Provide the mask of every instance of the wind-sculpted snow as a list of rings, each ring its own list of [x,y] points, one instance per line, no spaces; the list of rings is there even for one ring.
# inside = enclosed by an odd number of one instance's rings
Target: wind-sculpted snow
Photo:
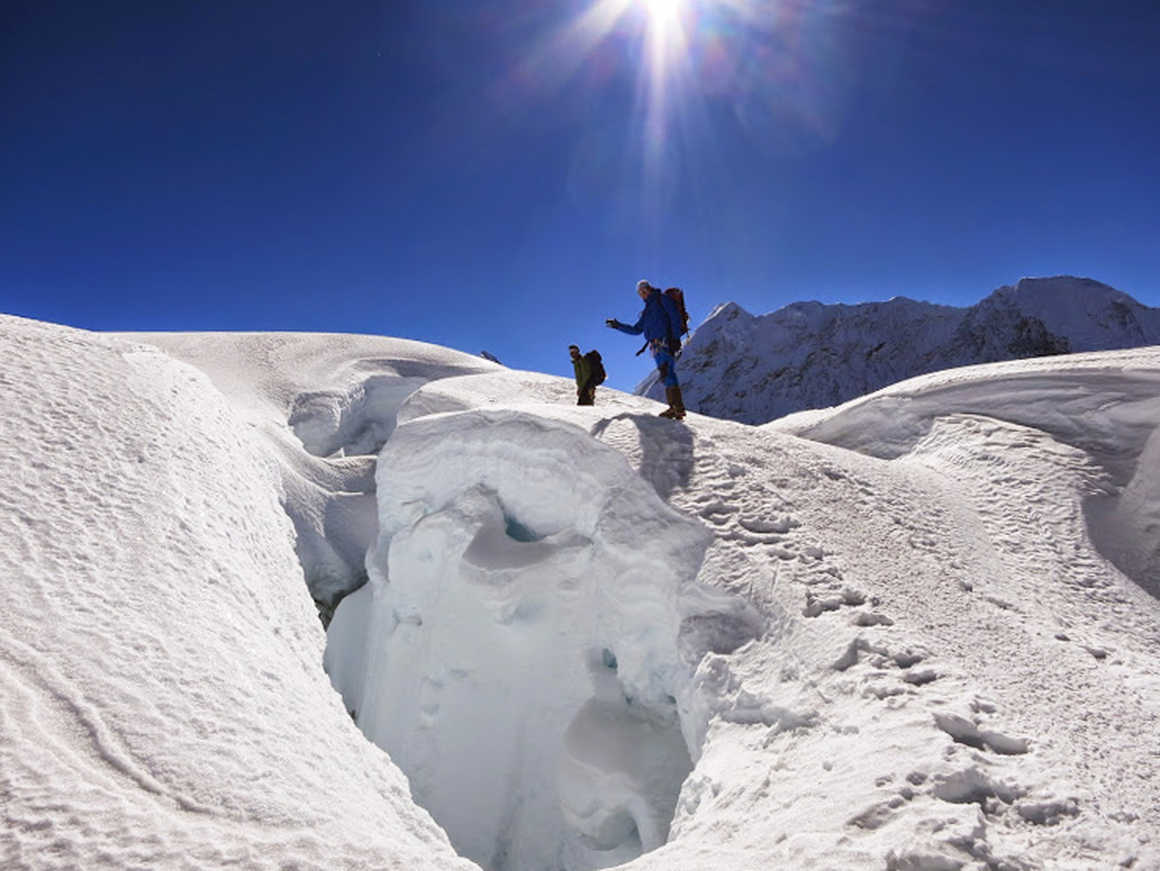
[[[798,302],[757,318],[732,303],[716,308],[688,341],[677,365],[686,405],[703,413],[757,425],[800,410],[833,406],[907,378],[957,366],[1066,353],[1160,344],[1160,310],[1143,306],[1126,294],[1090,279],[1059,277],[1021,280],[1014,286],[1002,287],[974,306],[957,308],[901,298],[854,305]],[[657,399],[662,393],[651,376],[638,389]]]
[[[0,865],[6,868],[125,867],[468,868],[446,839],[487,868],[759,869],[1082,869],[1159,867],[1160,602],[1154,587],[1160,364],[1156,351],[1055,357],[939,373],[845,406],[756,427],[691,414],[682,424],[658,418],[658,403],[600,388],[595,408],[575,407],[572,379],[509,371],[432,346],[338,337],[167,337],[168,348],[212,377],[141,344],[6,317],[0,323],[0,583],[5,599],[0,615]],[[327,635],[325,661],[340,697],[323,676],[322,636],[304,588],[326,548],[351,561],[365,549],[370,583],[343,600]],[[379,378],[429,378],[410,394],[379,392]],[[345,456],[383,440],[380,456]],[[338,414],[316,413],[329,391]]]
[[[1084,501],[1092,539],[1100,551],[1152,596],[1160,597],[1160,474],[1155,463],[1160,449],[1160,349],[1146,349],[1071,356],[1064,367],[1052,360],[1032,360],[950,370],[907,381],[831,410],[787,417],[767,427],[881,457],[894,458],[922,450],[933,439],[932,430],[944,430],[966,416],[1007,422],[1047,436],[1082,453],[1092,470]]]
[[[278,502],[278,464],[206,377],[148,346],[3,316],[0,321],[0,591],[0,794],[0,867],[18,868],[429,868],[470,867],[454,857],[441,831],[409,800],[405,778],[358,734],[318,666],[324,640],[293,549],[293,530]]]

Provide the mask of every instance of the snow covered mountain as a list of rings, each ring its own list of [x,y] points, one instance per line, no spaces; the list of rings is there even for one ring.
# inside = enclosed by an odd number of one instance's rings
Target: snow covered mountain
[[[572,379],[512,370],[440,347],[377,337],[293,334],[109,336],[0,316],[0,808],[2,868],[281,868],[701,871],[775,868],[1068,869],[1160,867],[1160,751],[1155,742],[1160,713],[1160,348],[1068,355],[957,369],[906,382],[849,404],[756,427],[692,414],[683,424],[657,418],[656,402],[599,388],[596,407],[575,407]],[[312,601],[338,603],[325,636]]]
[[[1160,310],[1143,306],[1128,295],[1088,278],[1056,277],[1023,280],[999,289],[973,307],[957,308],[897,297],[888,301],[852,305],[799,302],[757,318],[731,303],[717,307],[689,339],[677,365],[686,405],[702,413],[757,425],[799,410],[833,406],[904,379],[956,366],[1073,352],[1160,345]],[[659,399],[664,393],[650,376],[637,391]]]

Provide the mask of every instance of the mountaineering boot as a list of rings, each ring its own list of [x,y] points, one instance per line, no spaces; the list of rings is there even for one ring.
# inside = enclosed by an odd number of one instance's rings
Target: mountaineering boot
[[[676,420],[682,420],[685,416],[685,410],[682,399],[680,387],[665,388],[666,398],[669,404],[669,408],[661,412],[659,416]]]
[[[659,416],[666,418],[675,419],[676,410],[673,404],[672,389],[673,388],[665,387],[666,400],[669,404],[669,407],[663,411],[659,413]]]

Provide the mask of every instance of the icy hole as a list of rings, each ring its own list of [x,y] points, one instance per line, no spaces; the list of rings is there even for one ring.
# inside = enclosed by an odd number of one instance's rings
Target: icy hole
[[[688,645],[708,648],[721,641],[706,626],[737,634],[736,601],[698,589],[694,583],[709,537],[699,525],[673,511],[636,477],[622,456],[572,428],[512,413],[471,412],[434,422],[418,420],[398,428],[379,463],[380,536],[367,561],[370,583],[341,602],[328,633],[327,670],[362,730],[408,775],[414,798],[444,827],[457,851],[492,871],[583,871],[620,864],[665,843],[682,783],[693,767],[694,741],[704,724],[689,722],[690,664],[700,657]]]
[[[601,570],[593,564],[593,542],[571,530],[542,535],[503,511],[492,494],[474,490],[446,510],[423,516],[410,531],[396,535],[388,548],[392,582],[382,589],[380,605],[369,592],[353,594],[336,615],[328,658],[332,676],[339,677],[335,661],[346,627],[369,612],[381,616],[363,629],[374,650],[362,692],[341,686],[359,725],[409,775],[415,799],[446,829],[457,851],[493,871],[602,868],[627,861],[664,843],[682,783],[692,766],[676,707],[677,676],[673,645],[678,628],[663,616],[664,602],[636,601],[632,606],[647,623],[673,627],[667,643],[646,624],[615,640],[634,615],[621,614],[604,626],[610,603],[588,581]],[[632,677],[621,679],[622,660],[632,664]]]
[[[422,362],[413,360],[392,358],[367,358],[358,360],[334,373],[332,377],[349,382],[345,388],[304,392],[294,397],[288,424],[308,452],[320,457],[359,456],[377,453],[396,428],[400,407],[419,389],[430,381],[477,373],[480,369],[473,365]]]
[[[320,457],[365,455],[377,452],[389,438],[396,425],[397,412],[403,401],[430,378],[381,374],[369,377],[345,391],[332,390],[303,393],[296,397],[288,423],[307,451]]]

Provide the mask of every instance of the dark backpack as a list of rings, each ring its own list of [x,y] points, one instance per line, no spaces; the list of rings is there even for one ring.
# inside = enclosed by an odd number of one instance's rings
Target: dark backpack
[[[679,333],[675,335],[669,334],[667,343],[670,353],[675,357],[679,356],[682,346],[681,336],[689,333],[689,317],[684,299],[683,291],[677,287],[671,287],[662,292],[675,304],[679,318],[679,323],[675,325],[679,328]],[[648,341],[636,352],[636,356],[640,356],[648,347]]]
[[[674,287],[670,287],[664,291],[665,295],[669,297],[674,303],[679,313],[681,320],[679,333],[682,335],[689,333],[689,316],[685,304],[683,292],[680,288]]]
[[[590,374],[589,379],[589,384],[594,387],[604,382],[606,377],[606,372],[603,366],[601,355],[597,350],[593,349],[588,352],[584,355],[584,359],[588,362]]]
[[[672,300],[678,312],[680,320],[679,327],[679,335],[669,336],[669,350],[675,356],[679,355],[681,348],[681,336],[689,332],[689,316],[685,304],[683,292],[680,288],[670,287],[663,292]]]

